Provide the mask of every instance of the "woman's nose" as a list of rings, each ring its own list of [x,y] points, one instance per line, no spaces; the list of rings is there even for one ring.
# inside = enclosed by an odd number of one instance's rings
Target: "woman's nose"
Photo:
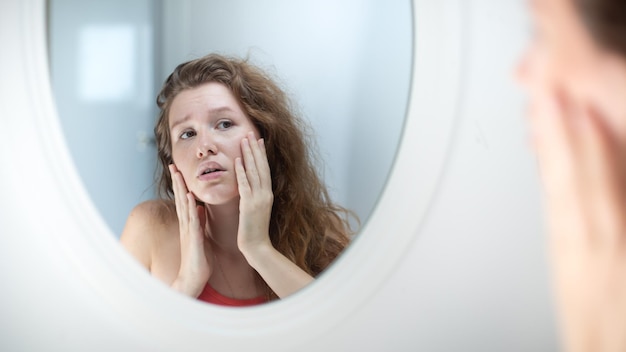
[[[537,77],[540,60],[539,53],[532,43],[520,57],[514,72],[515,79],[518,84],[525,89],[528,89],[534,84],[532,83]]]
[[[521,57],[518,62],[514,70],[514,77],[516,81],[519,85],[523,87],[527,85],[530,73],[530,53],[528,49]]]
[[[209,155],[216,155],[218,150],[216,145],[209,136],[205,136],[198,140],[199,141],[197,149],[197,157],[199,158],[203,158]]]

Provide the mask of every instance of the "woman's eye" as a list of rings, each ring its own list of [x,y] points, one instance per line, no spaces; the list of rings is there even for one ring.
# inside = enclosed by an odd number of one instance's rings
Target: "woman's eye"
[[[180,135],[180,139],[187,139],[192,137],[195,136],[195,132],[193,131],[185,131]]]
[[[218,122],[217,127],[219,129],[227,129],[233,126],[233,124],[232,122],[227,120],[223,120],[223,121]]]

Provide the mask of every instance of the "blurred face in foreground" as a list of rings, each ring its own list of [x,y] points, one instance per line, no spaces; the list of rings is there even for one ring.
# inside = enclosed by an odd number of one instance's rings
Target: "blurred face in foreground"
[[[239,198],[237,180],[235,170],[235,159],[242,157],[241,142],[251,130],[258,137],[258,132],[248,117],[243,111],[231,92],[226,86],[218,83],[208,83],[179,93],[173,100],[169,116],[173,161],[182,174],[187,187],[196,198],[208,204],[220,205]]]
[[[606,123],[619,137],[626,138],[626,100],[624,96],[626,84],[626,63],[623,58],[602,48],[595,42],[574,5],[572,0],[529,0],[529,7],[533,28],[533,37],[517,69],[517,78],[528,92],[532,111],[534,102],[543,95],[558,92],[565,95],[571,100],[587,106],[592,106],[607,119]]]

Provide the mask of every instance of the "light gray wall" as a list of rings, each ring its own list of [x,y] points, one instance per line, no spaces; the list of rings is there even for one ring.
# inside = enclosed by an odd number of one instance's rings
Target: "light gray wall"
[[[152,185],[156,159],[154,148],[140,141],[151,136],[154,123],[155,103],[153,36],[154,30],[154,3],[149,0],[126,1],[122,0],[94,1],[66,0],[51,0],[49,4],[49,29],[50,67],[55,101],[65,137],[76,167],[91,198],[115,235],[120,235],[130,210],[142,200],[154,197]]]

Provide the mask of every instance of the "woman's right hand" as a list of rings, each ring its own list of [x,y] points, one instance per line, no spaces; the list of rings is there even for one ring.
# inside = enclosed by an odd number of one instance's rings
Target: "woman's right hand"
[[[179,225],[179,231],[181,255],[181,260],[179,272],[177,277],[172,284],[172,287],[178,291],[193,297],[198,297],[204,288],[212,273],[213,265],[213,257],[207,257],[206,247],[211,245],[205,235],[205,225],[206,221],[205,210],[202,206],[198,206],[192,193],[188,191],[182,175],[173,163],[169,167],[172,180],[176,209]]]

